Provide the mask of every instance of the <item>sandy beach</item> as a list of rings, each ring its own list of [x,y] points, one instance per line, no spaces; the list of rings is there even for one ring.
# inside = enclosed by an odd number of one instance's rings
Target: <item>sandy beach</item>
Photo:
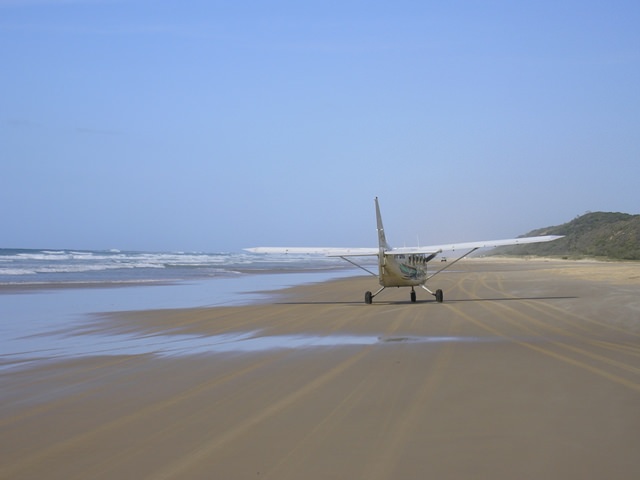
[[[433,280],[432,287],[444,289],[445,303],[439,304],[420,289],[417,304],[409,301],[409,289],[389,289],[365,306],[364,291],[376,289],[376,278],[364,276],[287,289],[264,303],[245,306],[147,311],[99,315],[79,335],[131,335],[148,340],[184,342],[185,349],[167,354],[119,354],[96,344],[96,355],[42,363],[0,372],[0,478],[5,479],[302,479],[472,478],[477,479],[630,479],[640,475],[640,264],[507,259],[466,259]]]

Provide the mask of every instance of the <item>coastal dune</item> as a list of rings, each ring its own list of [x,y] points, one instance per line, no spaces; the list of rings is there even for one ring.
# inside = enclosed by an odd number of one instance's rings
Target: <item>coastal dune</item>
[[[470,259],[433,279],[433,287],[445,290],[443,305],[418,288],[418,303],[409,302],[409,289],[387,289],[366,306],[363,292],[376,289],[375,277],[357,277],[298,287],[276,293],[267,303],[244,306],[102,314],[82,335],[127,335],[146,340],[148,348],[139,355],[95,345],[99,354],[6,370],[1,374],[0,439],[0,478],[94,479],[261,478],[279,479],[512,478],[637,478],[640,473],[640,268],[637,264],[530,260]],[[169,341],[183,346],[169,351],[152,345]]]

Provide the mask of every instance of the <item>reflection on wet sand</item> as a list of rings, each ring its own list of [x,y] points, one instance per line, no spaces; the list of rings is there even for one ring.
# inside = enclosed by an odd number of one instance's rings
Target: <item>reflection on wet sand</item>
[[[20,339],[14,342],[13,351],[4,354],[5,361],[14,360],[3,368],[37,361],[47,361],[92,356],[138,355],[150,354],[160,356],[168,356],[214,354],[240,352],[248,353],[279,349],[290,349],[407,343],[415,344],[442,343],[495,342],[501,339],[496,337],[434,336],[384,336],[349,334],[320,335],[307,333],[279,335],[266,335],[259,330],[233,332],[213,335],[181,334],[168,331],[149,334],[124,332],[120,333],[101,333],[93,328],[89,333],[40,335]]]

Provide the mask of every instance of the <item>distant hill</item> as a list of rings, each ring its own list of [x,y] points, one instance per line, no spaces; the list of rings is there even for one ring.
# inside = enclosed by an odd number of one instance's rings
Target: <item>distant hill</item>
[[[542,228],[529,232],[523,236],[552,235],[564,235],[564,238],[552,242],[511,247],[501,247],[492,251],[491,255],[517,255],[560,256],[569,258],[592,257],[625,260],[640,260],[640,215],[633,215],[622,213],[600,212],[589,212],[567,223],[557,226]]]

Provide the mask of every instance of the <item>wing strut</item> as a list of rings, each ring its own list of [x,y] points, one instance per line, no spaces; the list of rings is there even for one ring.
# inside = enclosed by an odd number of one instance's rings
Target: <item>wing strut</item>
[[[442,268],[438,270],[434,273],[428,276],[425,282],[446,269],[450,268],[452,266],[459,261],[480,248],[481,247],[475,247],[463,255],[455,259],[453,262],[449,263]]]
[[[429,289],[425,284],[428,280],[448,268],[452,266],[459,261],[480,248],[482,247],[475,247],[463,255],[455,259],[453,262],[449,263],[444,267],[438,270],[434,273],[428,276],[424,282],[419,286],[428,292],[436,297],[436,302],[443,303],[443,292],[439,289],[434,292]]]
[[[355,262],[344,256],[342,256],[338,257],[363,270],[372,275],[376,277],[379,275],[375,273],[360,265]]]

